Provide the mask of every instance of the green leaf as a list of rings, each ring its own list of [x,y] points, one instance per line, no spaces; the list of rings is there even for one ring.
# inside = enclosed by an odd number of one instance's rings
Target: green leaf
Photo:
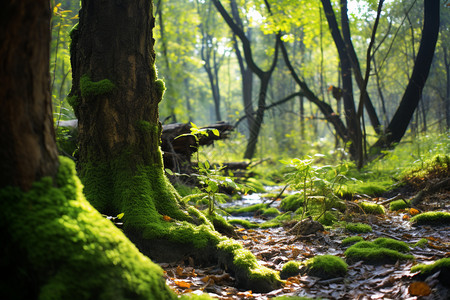
[[[173,171],[167,168],[165,170],[166,173],[172,176],[175,174],[172,172]]]
[[[124,215],[124,213],[121,213],[117,215],[118,220],[119,219],[122,219]]]

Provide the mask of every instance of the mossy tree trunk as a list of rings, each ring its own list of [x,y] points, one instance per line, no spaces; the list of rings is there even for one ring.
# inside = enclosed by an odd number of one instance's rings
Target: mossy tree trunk
[[[101,213],[112,215],[124,214],[124,231],[141,250],[154,259],[170,259],[180,254],[175,251],[165,251],[169,247],[173,247],[173,243],[186,245],[185,250],[204,247],[218,243],[217,236],[205,234],[213,228],[199,212],[180,203],[180,198],[164,174],[160,145],[161,127],[158,115],[158,105],[162,98],[164,90],[164,83],[157,79],[152,31],[154,24],[152,1],[145,0],[97,2],[84,0],[79,15],[79,24],[72,30],[71,59],[73,74],[73,85],[69,98],[79,122],[79,154],[78,169],[86,197]],[[201,228],[195,230],[196,234],[204,234],[200,237],[190,239],[185,233],[193,228],[192,222],[196,225],[207,223]],[[185,226],[178,226],[171,220],[186,221]],[[180,251],[183,247],[174,247]],[[191,247],[193,242],[198,247]]]
[[[73,85],[69,98],[79,122],[79,158],[78,167],[86,198],[101,212],[112,215],[124,213],[124,231],[143,253],[153,259],[171,261],[189,256],[205,261],[217,262],[222,256],[221,262],[235,272],[237,282],[257,290],[280,286],[277,272],[258,265],[255,257],[249,254],[248,261],[237,264],[236,260],[245,250],[214,231],[213,225],[197,210],[182,203],[179,196],[164,174],[160,144],[161,127],[158,117],[158,105],[162,98],[164,90],[164,83],[156,78],[153,31],[154,23],[152,12],[152,1],[146,0],[112,1],[103,2],[83,0],[78,25],[72,32],[71,58],[73,74]]]
[[[51,8],[49,0],[25,0],[21,1],[2,1],[0,5],[0,80],[0,96],[2,103],[0,118],[0,174],[1,178],[0,189],[0,266],[5,275],[0,282],[1,299],[178,299],[176,295],[166,286],[162,269],[147,258],[109,221],[101,216],[84,198],[80,182],[76,175],[73,162],[63,157],[58,160],[52,117],[49,71],[50,31]]]

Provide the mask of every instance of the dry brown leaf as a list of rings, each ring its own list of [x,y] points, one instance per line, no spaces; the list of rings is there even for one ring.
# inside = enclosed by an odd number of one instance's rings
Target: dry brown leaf
[[[427,296],[431,294],[431,289],[427,283],[423,282],[414,282],[409,286],[408,290],[411,295],[416,296]]]
[[[166,215],[163,215],[163,220],[169,222],[171,221],[171,217]]]
[[[188,282],[180,280],[174,280],[174,283],[178,286],[182,288],[190,288],[191,284]]]

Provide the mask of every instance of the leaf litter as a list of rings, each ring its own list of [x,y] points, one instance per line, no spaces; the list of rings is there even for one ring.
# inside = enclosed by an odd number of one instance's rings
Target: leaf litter
[[[177,294],[197,294],[208,293],[211,297],[219,299],[249,299],[262,300],[280,296],[298,296],[327,299],[450,299],[450,290],[437,279],[439,272],[424,279],[409,271],[417,263],[431,263],[441,258],[450,257],[450,226],[433,227],[429,226],[412,227],[408,219],[418,212],[410,209],[394,212],[386,212],[386,215],[356,215],[355,220],[359,218],[372,226],[373,232],[360,234],[365,240],[373,240],[379,237],[387,237],[408,243],[411,247],[411,254],[415,256],[415,261],[398,262],[394,264],[370,265],[360,261],[349,266],[347,276],[323,280],[319,278],[302,274],[288,278],[281,288],[267,293],[256,293],[249,290],[240,290],[234,287],[235,281],[232,275],[215,266],[194,268],[194,263],[191,259],[189,265],[179,262],[159,264],[164,268],[167,283]],[[261,265],[280,271],[285,263],[292,260],[301,261],[319,255],[331,254],[344,258],[345,247],[341,247],[341,240],[350,235],[342,228],[336,228],[305,235],[293,235],[288,233],[289,228],[247,229],[237,226],[235,230],[239,241],[256,256]],[[442,204],[449,201],[449,193],[445,197],[441,197],[439,206],[442,210]],[[421,210],[432,210],[434,204],[422,204]],[[412,246],[423,239],[427,240],[420,246]]]

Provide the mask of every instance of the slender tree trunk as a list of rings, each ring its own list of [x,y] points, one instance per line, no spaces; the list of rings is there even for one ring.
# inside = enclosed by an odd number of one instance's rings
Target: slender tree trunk
[[[0,113],[1,124],[0,129],[0,187],[11,186],[18,186],[27,191],[34,182],[45,176],[55,177],[58,167],[57,151],[53,126],[49,68],[50,18],[51,14],[49,2],[44,0],[28,0],[26,1],[3,1],[0,6],[1,15],[0,22],[1,29],[0,34],[0,59],[1,63],[0,74],[0,98],[2,102]]]
[[[440,14],[440,0],[424,0],[424,23],[420,45],[415,62],[412,74],[407,87],[397,110],[387,128],[384,136],[379,139],[372,148],[379,149],[389,147],[396,143],[400,142],[403,137],[416,109],[422,94],[429,72],[433,58],[436,44],[439,32]]]
[[[450,63],[449,52],[449,48],[447,47],[443,47],[444,56],[444,60],[446,71],[446,89],[445,110],[445,116],[446,120],[447,130],[450,130]]]

